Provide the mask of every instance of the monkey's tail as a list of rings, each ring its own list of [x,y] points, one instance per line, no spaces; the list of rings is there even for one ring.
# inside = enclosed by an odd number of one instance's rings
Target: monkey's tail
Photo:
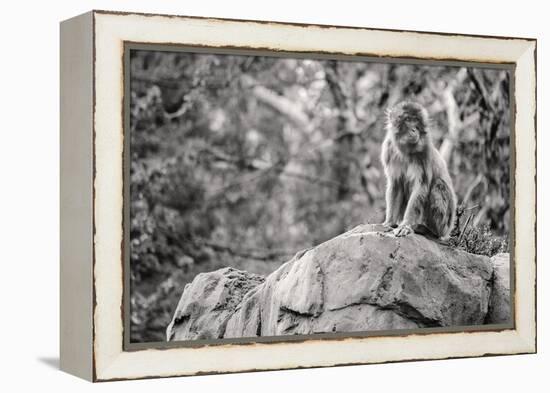
[[[450,245],[450,243],[444,239],[440,239],[430,228],[423,224],[413,224],[411,227],[416,234],[419,234],[439,244],[444,245]]]

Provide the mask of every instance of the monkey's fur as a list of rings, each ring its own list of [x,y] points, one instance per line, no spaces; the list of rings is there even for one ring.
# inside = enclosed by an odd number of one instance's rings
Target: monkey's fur
[[[430,134],[428,113],[425,108],[417,103],[402,102],[387,111],[386,136],[382,146],[381,156],[387,181],[386,190],[386,217],[383,224],[391,228],[396,236],[405,236],[413,232],[443,240],[447,238],[453,226],[457,201],[451,179],[444,160],[432,143]]]

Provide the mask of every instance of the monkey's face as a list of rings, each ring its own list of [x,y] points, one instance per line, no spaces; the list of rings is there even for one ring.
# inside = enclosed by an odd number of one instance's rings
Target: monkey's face
[[[428,135],[427,114],[425,110],[420,104],[404,102],[397,105],[390,110],[388,114],[388,131],[391,132],[398,148],[404,153],[418,153],[422,152],[426,149],[428,141]]]

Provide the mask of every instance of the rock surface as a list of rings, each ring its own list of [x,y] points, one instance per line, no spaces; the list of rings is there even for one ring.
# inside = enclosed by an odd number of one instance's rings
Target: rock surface
[[[172,321],[167,329],[167,340],[176,340],[269,336],[339,332],[357,332],[428,327],[459,326],[507,322],[510,317],[509,280],[507,253],[493,258],[471,254],[439,244],[419,235],[396,238],[391,234],[377,231],[381,227],[373,225],[362,225],[311,249],[300,253],[265,278],[231,268],[200,274],[185,288]]]
[[[215,339],[224,337],[227,322],[241,302],[245,294],[264,281],[263,277],[228,267],[220,270],[208,273],[202,273],[196,276],[192,283],[186,285],[172,320],[167,329],[167,339],[179,340],[188,339]]]
[[[505,253],[492,256],[491,260],[493,267],[493,275],[492,290],[489,302],[489,307],[487,316],[485,322],[488,324],[498,324],[511,322],[511,307],[510,284],[510,265],[509,254]]]

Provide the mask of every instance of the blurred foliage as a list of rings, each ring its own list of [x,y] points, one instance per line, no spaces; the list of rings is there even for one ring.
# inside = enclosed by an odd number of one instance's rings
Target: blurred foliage
[[[149,51],[131,51],[130,141],[131,341],[161,341],[184,285],[201,272],[230,266],[268,275],[297,251],[327,240],[360,223],[384,221],[384,178],[378,156],[384,135],[384,109],[404,99],[413,99],[426,106],[432,115],[434,144],[452,146],[448,164],[460,202],[468,209],[468,232],[456,245],[474,252],[492,254],[488,247],[479,250],[468,245],[476,239],[507,236],[509,221],[510,174],[509,170],[510,148],[509,73],[501,70],[282,58],[274,57],[219,55]]]

